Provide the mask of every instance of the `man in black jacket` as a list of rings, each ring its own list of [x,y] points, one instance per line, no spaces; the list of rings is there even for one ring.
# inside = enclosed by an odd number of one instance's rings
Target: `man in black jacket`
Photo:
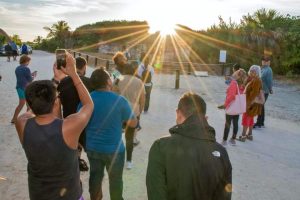
[[[216,200],[231,199],[232,179],[232,167],[226,150],[219,144],[215,141],[215,130],[209,126],[205,116],[206,112],[206,104],[201,97],[193,93],[186,93],[180,99],[176,113],[176,121],[177,125],[170,129],[171,136],[161,138],[154,142],[149,153],[149,157],[146,180],[148,197],[149,200],[197,200],[201,199],[208,200]]]

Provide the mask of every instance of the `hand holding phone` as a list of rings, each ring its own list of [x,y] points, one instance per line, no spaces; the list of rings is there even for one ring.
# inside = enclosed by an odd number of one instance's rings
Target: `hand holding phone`
[[[31,73],[31,74],[34,79],[37,75],[37,71],[35,71]]]
[[[66,66],[66,59],[67,51],[64,49],[57,49],[56,52],[56,59],[57,69],[65,68]]]
[[[61,67],[60,69],[63,73],[72,77],[73,75],[77,75],[75,63],[75,59],[73,57],[70,53],[66,52],[66,63],[65,67]]]

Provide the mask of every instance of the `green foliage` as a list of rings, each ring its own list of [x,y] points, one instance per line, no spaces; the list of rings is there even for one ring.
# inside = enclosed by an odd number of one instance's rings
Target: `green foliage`
[[[4,45],[6,40],[6,37],[2,35],[0,35],[0,46]]]
[[[260,9],[253,13],[243,16],[239,23],[232,22],[231,18],[227,23],[220,15],[219,18],[219,23],[212,26],[205,31],[195,31],[186,26],[180,25],[177,34],[182,37],[198,56],[189,56],[193,62],[218,63],[219,57],[219,50],[227,50],[227,63],[239,63],[247,70],[251,65],[255,64],[260,65],[262,55],[269,55],[272,59],[271,65],[275,74],[287,75],[287,72],[300,74],[300,18],[288,15],[284,16],[275,10]],[[142,31],[146,32],[149,28],[146,21],[105,21],[84,25],[71,32],[67,22],[60,21],[50,27],[43,28],[49,32],[47,39],[35,38],[35,47],[43,50],[54,51],[57,47],[64,48],[79,48],[86,47],[85,51],[96,51],[99,42],[113,42],[110,40],[120,37],[126,36],[131,33]],[[129,41],[133,40],[138,36],[130,35],[127,37],[117,42],[121,44],[125,44]],[[152,35],[142,43],[149,47],[154,41],[156,36]]]
[[[11,39],[13,41],[18,45],[20,45],[18,46],[22,45],[22,42],[19,36],[20,35],[16,35],[16,34],[12,36]]]
[[[198,33],[213,39],[203,39],[203,37],[194,37],[193,41],[189,43],[201,58],[204,58],[205,62],[216,61],[219,56],[219,49],[227,50],[227,62],[239,62],[247,70],[251,65],[256,64],[260,65],[260,58],[264,55],[269,55],[272,59],[271,65],[275,73],[285,75],[287,72],[300,74],[300,18],[288,15],[284,16],[274,10],[259,9],[255,13],[243,16],[241,22],[238,24],[231,22],[231,19],[227,24],[222,17],[219,17],[219,23],[210,27],[207,31],[197,32]]]

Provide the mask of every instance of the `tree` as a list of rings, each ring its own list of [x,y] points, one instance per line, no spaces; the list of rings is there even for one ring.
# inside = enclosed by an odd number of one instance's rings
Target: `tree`
[[[38,44],[37,45],[41,44],[42,40],[43,40],[42,36],[38,36],[34,39],[34,43]]]
[[[19,36],[20,35],[14,34],[11,38],[12,42],[13,41],[18,45],[22,45],[22,42]]]
[[[279,14],[276,10],[268,10],[264,9],[257,10],[253,15],[248,14],[248,15],[242,17],[241,24],[245,41],[252,45],[256,45],[261,52],[265,51],[278,50],[279,48],[279,42],[283,39],[284,33],[282,25],[284,21],[283,16]],[[281,52],[276,52],[279,53]]]
[[[1,46],[5,43],[6,37],[2,35],[0,35],[0,46]]]
[[[71,34],[70,28],[67,22],[62,20],[63,21],[59,21],[51,26],[51,28],[49,27],[44,27],[45,30],[49,32],[47,36],[48,39],[54,39],[58,40],[58,42],[61,47],[65,47],[66,46],[65,44],[68,38],[70,38]]]

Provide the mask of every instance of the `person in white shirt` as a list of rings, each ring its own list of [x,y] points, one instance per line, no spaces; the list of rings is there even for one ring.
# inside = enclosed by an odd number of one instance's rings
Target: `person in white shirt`
[[[152,81],[154,74],[154,68],[150,65],[149,64],[149,58],[147,57],[145,58],[143,54],[142,54],[141,58],[142,62],[139,67],[138,70],[138,76],[140,77],[144,84],[146,93],[146,97],[145,101],[144,112],[147,112],[149,108],[150,102],[150,97],[153,84]]]

